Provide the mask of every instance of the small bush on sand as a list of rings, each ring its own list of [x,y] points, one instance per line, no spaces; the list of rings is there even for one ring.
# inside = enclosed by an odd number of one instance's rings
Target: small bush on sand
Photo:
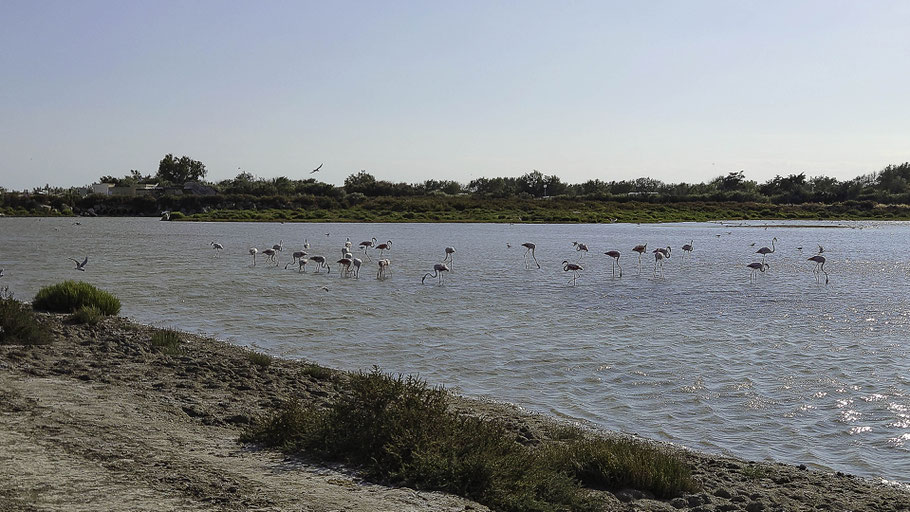
[[[33,307],[38,310],[42,310],[61,313],[72,313],[84,306],[95,306],[103,315],[118,315],[121,306],[120,301],[110,293],[103,291],[88,283],[68,280],[61,283],[44,287],[38,292],[33,302]]]
[[[255,365],[260,367],[265,368],[271,365],[272,361],[272,357],[266,354],[258,352],[250,352],[246,354],[248,360]]]
[[[72,322],[77,324],[94,325],[98,324],[103,316],[100,309],[94,306],[82,306],[69,317]]]
[[[52,342],[51,334],[45,326],[39,323],[34,312],[29,306],[13,298],[12,294],[4,287],[0,292],[0,345],[39,345],[48,344]]]
[[[158,351],[168,355],[178,355],[181,351],[182,340],[178,331],[171,329],[158,329],[152,334],[151,343]]]
[[[432,388],[415,378],[392,377],[375,369],[370,373],[353,375],[341,391],[341,397],[326,408],[308,408],[297,402],[287,403],[270,418],[250,428],[243,440],[259,442],[291,452],[300,452],[326,460],[356,464],[372,478],[389,483],[444,491],[467,497],[500,511],[600,510],[602,506],[588,488],[613,489],[632,487],[663,497],[673,496],[696,487],[683,463],[651,447],[631,441],[585,440],[585,436],[566,436],[567,442],[553,441],[536,448],[520,444],[516,435],[496,420],[459,415],[450,410],[448,393],[442,389]]]
[[[317,380],[330,380],[335,376],[336,370],[315,364],[308,363],[303,365],[301,370],[303,374],[307,375]]]

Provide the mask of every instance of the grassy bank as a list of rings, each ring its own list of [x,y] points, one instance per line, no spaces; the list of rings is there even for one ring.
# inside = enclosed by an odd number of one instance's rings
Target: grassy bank
[[[236,209],[219,209],[179,217],[173,220],[202,221],[338,222],[477,222],[500,223],[603,223],[615,222],[638,223],[675,222],[699,222],[729,220],[910,220],[910,207],[902,205],[879,205],[869,202],[852,202],[830,205],[820,204],[780,205],[761,203],[706,203],[702,202],[680,203],[613,202],[562,199],[542,200],[480,200],[468,198],[410,198],[406,199],[376,198],[350,208],[316,208],[240,210]]]

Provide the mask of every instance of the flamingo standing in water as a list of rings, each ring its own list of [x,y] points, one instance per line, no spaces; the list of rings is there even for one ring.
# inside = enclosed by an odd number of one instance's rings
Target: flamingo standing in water
[[[755,274],[756,270],[757,271],[763,272],[770,267],[768,264],[763,262],[754,262],[747,265],[747,267],[751,269],[750,282],[754,282]]]
[[[359,278],[359,272],[363,262],[360,258],[352,258],[353,272],[353,274],[355,278]]]
[[[359,246],[362,250],[365,256],[371,261],[372,261],[370,257],[367,252],[369,248],[373,247],[377,240],[375,237],[372,237],[370,241],[364,241],[359,244]]]
[[[305,257],[300,257],[297,262],[299,267],[297,272],[306,272],[306,266],[309,260]]]
[[[573,242],[573,246],[575,247],[577,252],[581,252],[581,255],[579,257],[579,261],[588,251],[589,250],[586,244],[581,243],[575,242]]]
[[[654,273],[656,277],[659,273],[659,277],[663,277],[662,271],[663,265],[663,260],[668,257],[669,251],[662,248],[658,248],[651,252],[653,252],[655,259],[655,264]]]
[[[565,272],[572,271],[573,273],[573,277],[570,281],[574,287],[575,286],[579,273],[584,268],[579,265],[574,263],[570,263],[565,259],[563,263],[563,268]]]
[[[446,247],[444,251],[445,253],[445,257],[443,261],[444,263],[447,262],[454,266],[454,254],[456,251],[454,247]]]
[[[449,271],[449,269],[446,265],[441,263],[434,264],[434,273],[426,273],[423,277],[421,282],[423,284],[426,278],[431,276],[437,278],[438,284],[442,284],[442,280],[443,272]]]
[[[389,273],[390,261],[389,259],[382,259],[378,261],[378,266],[377,279],[382,280],[386,279]]]
[[[351,273],[351,268],[354,261],[350,258],[345,258],[338,259],[337,263],[342,266],[341,277],[349,277]]]
[[[642,262],[641,260],[642,254],[646,251],[647,245],[648,244],[640,244],[642,245],[637,245],[631,249],[634,250],[632,251],[639,253],[639,276],[641,273],[641,266]]]
[[[267,262],[274,262],[276,267],[277,265],[278,267],[277,251],[271,248],[267,248],[261,252],[267,256]]]
[[[382,258],[384,254],[384,251],[390,250],[392,244],[391,240],[387,240],[387,242],[380,244],[375,247],[376,250],[377,248],[380,252],[380,258]]]
[[[828,273],[824,269],[824,265],[826,261],[826,258],[820,254],[808,258],[807,262],[808,261],[812,261],[816,263],[815,269],[813,271],[816,277],[818,283],[820,279],[819,272],[824,273],[826,277],[826,286],[829,282]]]
[[[292,253],[292,261],[287,263],[285,267],[286,270],[288,266],[295,264],[302,258],[307,255],[307,251],[296,251]]]
[[[762,262],[764,262],[767,254],[775,253],[775,248],[776,236],[772,240],[772,248],[763,247],[755,252],[762,255]]]
[[[315,255],[311,257],[310,256],[309,260],[316,264],[316,268],[313,273],[319,273],[319,268],[326,268],[328,274],[330,272],[330,268],[327,262],[325,257],[320,255]]]
[[[256,266],[256,254],[258,253],[258,249],[254,247],[249,249],[249,253],[252,257],[252,266]]]
[[[682,249],[684,253],[684,259],[691,255],[692,249],[693,251],[693,246],[694,240],[690,240],[690,242],[689,243],[682,246]]]
[[[615,275],[615,271],[617,266],[619,266],[619,271],[620,271],[619,277],[622,277],[622,269],[620,265],[619,265],[619,261],[621,254],[619,251],[611,250],[604,253],[606,255],[613,258],[613,262],[612,271],[614,277]]]
[[[526,269],[530,269],[530,265],[529,256],[533,259],[539,270],[541,268],[536,258],[535,254],[536,244],[529,242],[520,244],[527,249],[524,256],[526,267]]]

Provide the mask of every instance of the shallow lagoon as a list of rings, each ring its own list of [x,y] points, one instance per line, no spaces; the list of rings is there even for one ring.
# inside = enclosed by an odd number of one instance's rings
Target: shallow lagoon
[[[69,278],[83,279],[115,293],[124,303],[123,313],[141,322],[204,333],[286,357],[302,357],[334,368],[357,369],[378,365],[387,371],[413,373],[463,393],[513,402],[526,408],[704,450],[759,460],[770,459],[907,482],[905,461],[910,449],[910,260],[907,254],[910,223],[754,222],[636,225],[334,224],[167,223],[148,219],[90,218],[4,218],[0,220],[0,282],[22,299],[31,299],[40,286]],[[360,279],[284,270],[284,262],[308,239],[311,251],[337,261],[346,236],[356,244],[366,239],[392,240],[392,278],[377,282],[374,263],[366,262]],[[446,245],[457,248],[453,270],[441,286],[420,284],[420,277],[443,258]],[[778,238],[768,271],[751,283],[745,264],[760,260],[754,251]],[[578,261],[572,241],[584,242],[592,250],[579,261],[585,269],[574,288],[562,268],[562,260]],[[285,247],[279,267],[268,267],[261,254],[252,268],[248,247],[267,248],[281,239]],[[808,257],[816,253],[818,244],[824,245],[831,284],[816,283]],[[661,278],[654,276],[651,248],[673,246]],[[542,269],[525,270],[521,242],[534,241]],[[624,277],[612,278],[608,249],[621,250]],[[66,258],[90,256],[86,272],[77,272]],[[633,245],[649,243],[640,274]],[[694,239],[694,253],[684,261],[680,247]],[[224,244],[225,251],[211,250],[211,240]]]

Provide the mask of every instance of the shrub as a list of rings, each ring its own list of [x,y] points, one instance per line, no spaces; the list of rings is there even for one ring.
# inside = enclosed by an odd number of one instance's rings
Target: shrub
[[[160,352],[170,355],[178,355],[181,351],[182,340],[178,331],[171,329],[158,329],[152,334],[151,341],[152,346],[156,348]]]
[[[88,283],[68,280],[61,283],[44,287],[38,292],[33,302],[34,309],[63,313],[71,313],[85,306],[96,307],[103,315],[118,315],[121,305],[119,300],[111,294],[101,290]]]
[[[255,365],[265,368],[269,366],[272,361],[272,357],[266,354],[261,353],[257,352],[250,352],[246,354],[248,360]]]
[[[6,287],[0,291],[0,345],[39,345],[48,344],[52,342],[51,334],[45,326],[39,323],[34,312],[25,304],[14,299]]]
[[[71,321],[78,324],[95,325],[99,323],[103,315],[100,309],[95,306],[82,306],[69,317]]]
[[[303,364],[302,373],[318,380],[331,380],[335,375],[336,371],[332,369],[315,364]]]
[[[552,441],[539,448],[519,444],[516,434],[499,421],[456,414],[449,408],[449,394],[441,388],[431,388],[414,377],[393,377],[375,370],[353,375],[337,400],[326,408],[305,407],[298,402],[288,402],[271,417],[252,427],[242,438],[293,452],[301,452],[327,460],[348,462],[360,466],[371,478],[390,483],[449,492],[473,499],[495,510],[513,511],[597,510],[601,506],[585,486],[613,489],[635,487],[664,497],[695,489],[687,469],[681,462],[641,443],[600,439],[590,440],[580,432],[566,432],[559,436],[567,441]]]

